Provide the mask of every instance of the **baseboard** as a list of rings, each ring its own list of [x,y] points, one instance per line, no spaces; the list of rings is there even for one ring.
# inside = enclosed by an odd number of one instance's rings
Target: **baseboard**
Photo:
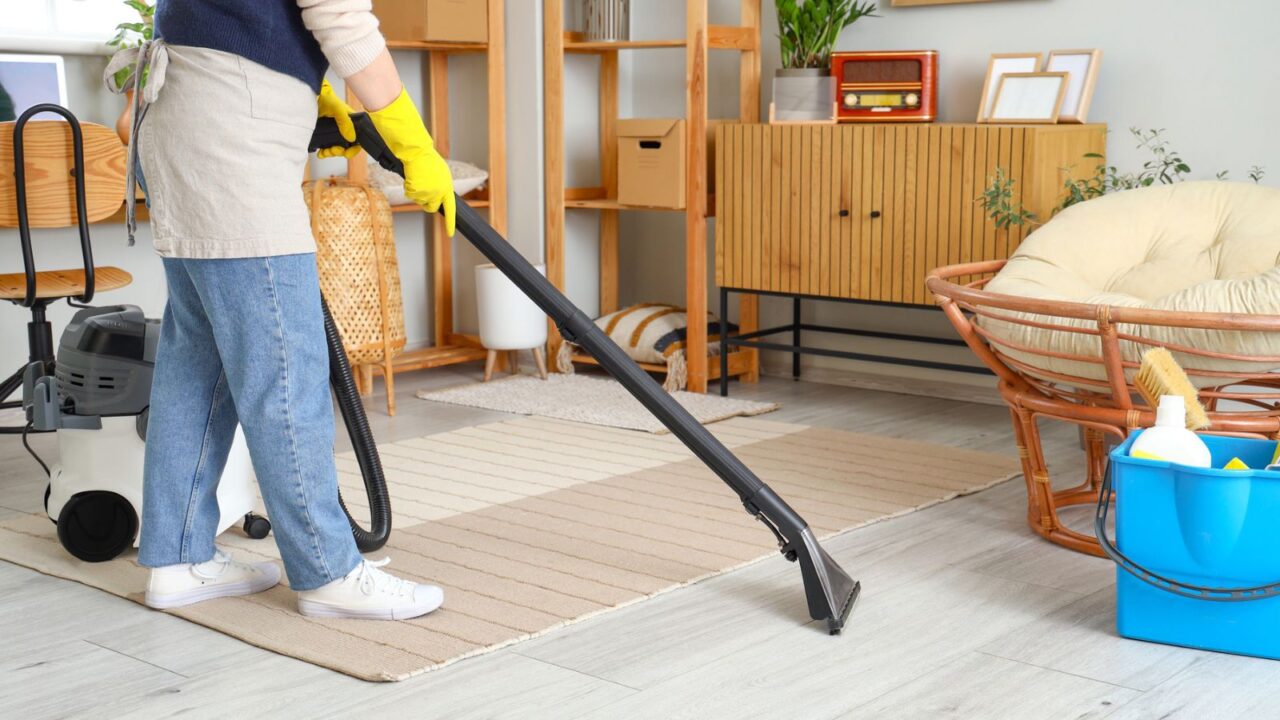
[[[912,377],[904,375],[820,367],[802,367],[801,381],[809,382],[947,399],[999,406],[1004,404],[997,390],[995,377],[963,374],[944,371],[928,371],[929,377]],[[762,374],[773,377],[791,378],[789,362],[785,368],[762,367]]]

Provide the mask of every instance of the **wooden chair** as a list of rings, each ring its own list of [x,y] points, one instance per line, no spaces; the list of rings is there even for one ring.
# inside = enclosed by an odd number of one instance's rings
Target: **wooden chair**
[[[1123,441],[1131,431],[1154,424],[1154,410],[1143,403],[1130,379],[1140,363],[1126,360],[1120,346],[1128,343],[1143,348],[1161,345],[1178,354],[1187,373],[1203,387],[1198,393],[1212,420],[1208,433],[1249,437],[1280,438],[1280,370],[1222,371],[1208,368],[1216,361],[1246,363],[1259,368],[1280,368],[1280,357],[1154,342],[1149,337],[1151,327],[1166,327],[1280,334],[1280,316],[1158,310],[1018,297],[983,289],[1007,261],[999,260],[943,267],[930,272],[926,284],[971,350],[997,375],[999,392],[1010,410],[1028,493],[1027,521],[1031,528],[1050,541],[1084,553],[1104,555],[1095,536],[1068,529],[1057,513],[1064,506],[1096,504],[1107,464],[1110,438]],[[1054,489],[1040,439],[1039,421],[1055,419],[1081,427],[1087,460],[1084,482],[1065,489]],[[1099,352],[1095,355],[1081,355],[1034,348],[1002,338],[981,325],[980,319],[993,319],[1016,325],[1097,338]],[[1055,359],[1079,362],[1081,367],[1103,370],[1090,376],[1044,370],[1038,360]]]
[[[132,276],[121,268],[94,265],[88,223],[106,219],[118,211],[124,199],[126,152],[115,132],[101,125],[80,123],[70,111],[54,104],[40,104],[29,109],[14,122],[0,123],[0,227],[18,228],[24,272],[0,274],[0,299],[30,310],[28,329],[29,362],[0,384],[0,401],[5,401],[21,387],[26,366],[42,362],[45,372],[52,372],[54,357],[52,328],[46,317],[47,306],[62,299],[90,303],[96,292],[114,290],[131,284]],[[61,228],[78,226],[82,259],[82,267],[38,271],[31,238],[31,228]],[[61,115],[66,121],[30,121],[33,116],[47,112]],[[0,409],[20,406],[20,401],[0,402]],[[21,433],[23,428],[0,428],[0,433]]]

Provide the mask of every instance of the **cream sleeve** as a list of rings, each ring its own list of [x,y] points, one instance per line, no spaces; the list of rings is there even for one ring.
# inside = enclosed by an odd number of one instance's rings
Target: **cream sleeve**
[[[315,36],[335,72],[341,77],[348,77],[365,68],[385,49],[386,44],[378,28],[378,19],[373,15],[371,0],[296,0],[301,11],[304,24]]]

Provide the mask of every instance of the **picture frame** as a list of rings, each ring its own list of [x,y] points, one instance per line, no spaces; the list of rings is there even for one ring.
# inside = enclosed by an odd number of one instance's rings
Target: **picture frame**
[[[994,104],[997,86],[1002,76],[1007,73],[1039,72],[1044,53],[1036,52],[1034,53],[1003,53],[991,55],[984,80],[977,118],[977,123],[984,123]]]
[[[1072,50],[1054,50],[1050,52],[1043,68],[1044,72],[1065,72],[1069,73],[1067,86],[1059,121],[1065,123],[1085,123],[1096,84],[1102,51],[1098,49],[1076,49]]]
[[[1068,84],[1069,72],[1031,72],[1027,73],[1006,73],[1000,78],[988,123],[1045,124],[1056,124],[1058,120]]]

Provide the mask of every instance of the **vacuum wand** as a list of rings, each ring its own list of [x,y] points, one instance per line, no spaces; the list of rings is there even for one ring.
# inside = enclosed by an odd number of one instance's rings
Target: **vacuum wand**
[[[615,378],[739,496],[746,510],[768,527],[778,540],[780,550],[787,559],[800,563],[811,618],[825,621],[831,635],[841,631],[861,588],[819,544],[804,519],[761,480],[667,393],[589,318],[540,273],[465,201],[457,198],[457,229],[529,298],[554,321],[565,339],[584,348]],[[342,137],[333,118],[320,118],[310,149],[348,147],[358,144],[384,168],[403,176],[405,169],[378,134],[371,119],[364,112],[350,115],[357,133],[354,143]]]

